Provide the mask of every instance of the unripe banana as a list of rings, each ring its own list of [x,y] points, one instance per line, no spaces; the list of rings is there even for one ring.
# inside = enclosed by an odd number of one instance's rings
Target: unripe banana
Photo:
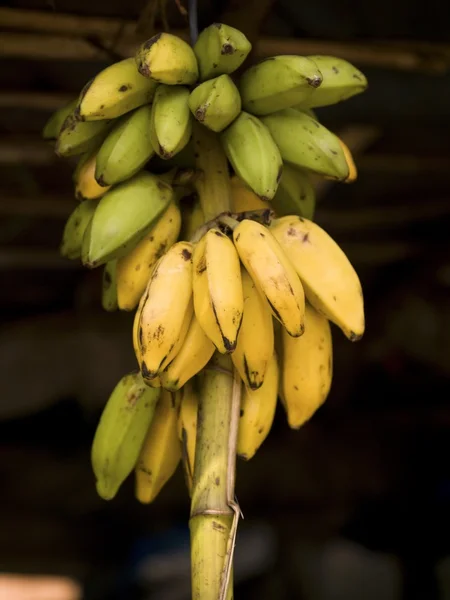
[[[92,151],[97,148],[105,137],[111,125],[111,120],[101,120],[93,122],[85,122],[77,119],[74,113],[71,113],[66,119],[61,127],[57,140],[55,148],[55,153],[62,157],[72,156]]]
[[[96,75],[82,90],[77,111],[79,118],[86,121],[112,119],[120,116],[140,106],[151,102],[157,86],[156,82],[143,76],[137,71],[134,58],[128,58],[111,65]]]
[[[105,264],[103,271],[102,284],[102,306],[106,311],[111,312],[117,310],[118,306],[117,297],[117,260],[112,260]]]
[[[257,222],[245,219],[236,226],[233,232],[233,239],[241,261],[259,290],[264,294],[268,301],[274,316],[285,327],[289,334],[295,337],[302,335],[304,328],[304,317],[305,303],[303,287],[298,276],[282,248],[267,228]]]
[[[314,216],[316,201],[315,191],[313,186],[309,179],[307,172],[298,169],[288,164],[284,164],[281,179],[276,193],[272,203],[273,208],[278,216],[293,215],[298,215],[310,219]]]
[[[144,379],[151,379],[159,374],[176,355],[184,342],[193,312],[192,299],[192,245],[187,242],[179,242],[168,250],[166,254],[159,260],[153,272],[145,292],[139,318],[138,341],[140,354],[142,358],[141,369]],[[187,321],[186,331],[183,329]]]
[[[79,203],[67,220],[64,228],[60,250],[61,255],[70,259],[76,259],[81,257],[82,244],[84,235],[93,217],[95,211],[98,205],[98,201],[91,201]]]
[[[299,106],[304,107],[319,107],[331,105],[340,102],[364,91],[367,87],[367,79],[363,74],[350,63],[343,59],[331,56],[314,55],[308,57],[316,64],[323,76],[323,81],[317,92],[299,102]]]
[[[57,139],[63,124],[68,116],[73,113],[78,103],[78,99],[75,100],[55,111],[50,117],[46,123],[42,131],[42,135],[43,139],[48,140],[55,140]]]
[[[134,468],[150,424],[153,418],[160,391],[146,386],[139,373],[132,373],[122,378],[114,389],[102,413],[93,441],[91,456],[93,470],[97,481],[96,485],[98,494],[105,500],[110,500],[116,495],[119,488],[122,483]]]
[[[276,408],[279,383],[279,372],[276,354],[272,353],[267,370],[263,385],[256,390],[250,390],[243,384],[243,392],[241,402],[239,425],[237,444],[237,454],[243,459],[248,460],[253,457],[269,433],[273,422]]]
[[[253,210],[259,210],[270,209],[271,205],[269,202],[263,200],[258,196],[237,176],[233,175],[230,180],[232,208],[233,212],[243,212]]]
[[[235,351],[231,355],[233,363],[245,385],[252,389],[258,389],[265,380],[265,374],[274,351],[274,338],[271,309],[266,299],[261,293],[246,270],[242,268],[241,273],[244,298],[244,309],[242,322]]]
[[[189,381],[182,387],[178,393],[181,397],[177,426],[178,436],[181,443],[183,468],[185,473],[185,477],[189,492],[191,493],[192,489],[195,460],[196,439],[197,431],[197,420],[199,400],[198,393],[194,382]]]
[[[363,296],[360,281],[354,269],[346,256],[335,241],[321,228],[313,222],[296,216],[287,216],[272,222],[271,231],[289,258],[304,286],[306,297],[315,309],[337,325],[352,342],[361,338],[365,330]]]
[[[192,195],[195,199],[191,201],[191,199],[187,200],[183,199],[181,203],[182,221],[182,226],[180,236],[183,239],[190,240],[200,226],[201,227],[205,222],[205,217],[200,203],[196,194]]]
[[[108,261],[125,255],[142,239],[167,208],[173,198],[172,188],[163,182],[156,176],[146,172],[141,172],[130,179],[116,186],[110,190],[101,198],[94,216],[84,236],[82,248],[82,262],[89,267],[95,267]]]
[[[136,465],[135,474],[136,485],[135,490],[136,498],[143,504],[151,503],[174,473],[181,459],[181,449],[177,431],[177,424],[180,395],[163,390],[155,411],[154,416],[146,436]]]
[[[179,351],[175,357],[160,375],[161,383],[164,388],[173,391],[180,389],[206,365],[214,353],[215,347],[213,343],[205,333],[194,313],[186,337]]]
[[[192,116],[190,113],[188,105],[189,91],[187,87],[179,86],[159,85],[156,91],[151,113],[150,128],[150,138],[153,146],[157,154],[164,159],[169,159],[183,149],[189,141],[192,131]]]
[[[336,135],[306,114],[293,109],[287,109],[262,118],[262,122],[266,125],[277,145],[284,161],[289,162],[298,167],[323,175],[331,177],[335,179],[344,180],[349,176],[349,169],[342,148]]]
[[[145,236],[129,253],[117,260],[117,289],[118,305],[121,310],[133,310],[137,305],[145,290],[156,262],[177,241],[181,225],[181,214],[177,205],[172,201],[167,209]]]
[[[229,238],[217,229],[213,228],[208,231],[194,250],[194,269],[193,289],[195,314],[201,326],[207,335],[221,353],[231,352],[235,350],[238,334],[241,324],[244,305],[239,257],[233,244]]]
[[[95,178],[97,151],[84,155],[80,158],[73,175],[73,179],[75,186],[75,197],[80,201],[95,199],[102,197],[110,188],[110,186],[100,186]]]
[[[241,110],[241,100],[239,92],[236,86],[228,75],[225,74],[200,84],[191,92],[188,102],[191,112],[198,121],[210,129],[215,132],[219,132],[226,128],[239,114]]]
[[[322,84],[322,75],[316,64],[307,57],[290,55],[282,55],[268,58],[252,66],[242,74],[240,81],[240,91],[244,110],[256,115],[266,115],[298,104],[307,100],[315,94],[316,90]]]
[[[281,370],[281,399],[287,414],[288,423],[291,428],[297,429],[310,419],[319,407],[325,402],[331,386],[332,376],[332,339],[329,321],[307,303],[305,315],[305,334],[299,338],[293,338],[282,331],[282,349],[283,356]]]
[[[350,183],[354,182],[357,178],[358,173],[357,172],[357,168],[355,163],[351,152],[347,145],[346,145],[342,139],[338,138],[341,147],[348,167],[349,173],[347,177],[344,181],[346,183]]]
[[[197,60],[191,47],[182,39],[172,34],[166,33],[158,33],[141,45],[136,54],[135,58],[139,73],[145,77],[167,85],[191,85],[195,83],[198,78],[198,71]]]
[[[274,197],[282,171],[282,160],[279,149],[266,126],[257,118],[245,112],[241,112],[231,125],[221,133],[220,137],[223,148],[236,174],[259,196],[265,200],[270,200]]]
[[[99,149],[96,160],[95,178],[101,186],[109,186],[124,181],[134,175],[144,166],[154,153],[153,147],[150,138],[150,124],[151,106],[147,104],[121,117],[109,133]]]

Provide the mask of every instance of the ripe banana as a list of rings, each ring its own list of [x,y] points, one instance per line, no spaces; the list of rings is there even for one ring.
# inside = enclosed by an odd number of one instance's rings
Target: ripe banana
[[[137,305],[144,292],[156,262],[177,240],[181,225],[181,213],[175,202],[171,202],[166,210],[156,223],[139,243],[126,255],[117,260],[117,293],[118,305],[121,310],[133,310]]]
[[[307,100],[315,94],[316,90],[322,84],[322,75],[315,62],[306,57],[290,55],[281,55],[267,58],[252,66],[243,73],[240,82],[240,91],[244,110],[256,115],[266,115],[298,104]]]
[[[153,147],[150,138],[150,125],[151,105],[144,105],[120,118],[104,140],[98,152],[96,160],[95,178],[101,186],[109,186],[124,181],[134,175],[144,166],[154,153]]]
[[[362,73],[346,60],[331,56],[314,55],[308,57],[316,64],[323,76],[323,81],[317,92],[299,102],[300,107],[319,107],[328,106],[340,102],[364,91],[367,87],[367,79]]]
[[[136,498],[142,503],[147,504],[152,502],[174,473],[181,459],[181,449],[177,431],[177,424],[179,404],[179,396],[166,391],[162,390],[155,412],[136,464],[135,475],[135,490]]]
[[[112,260],[105,264],[103,271],[102,286],[102,306],[106,311],[111,312],[117,310],[118,306],[117,297],[117,279],[116,275],[117,271],[117,260]]]
[[[189,240],[191,239],[199,227],[200,227],[205,223],[205,219],[203,211],[197,196],[195,193],[190,196],[182,199],[181,204],[182,219],[181,238]]]
[[[164,388],[173,391],[180,389],[206,365],[214,353],[215,347],[213,343],[205,333],[194,313],[186,337],[179,351],[175,357],[160,375],[161,383]]]
[[[134,58],[128,58],[111,65],[99,73],[90,81],[86,85],[81,93],[77,110],[80,119],[90,121],[116,118],[138,107],[151,102],[157,86],[156,82],[143,76],[137,71]]]
[[[230,180],[232,211],[235,212],[243,212],[253,210],[258,210],[269,209],[272,205],[268,202],[263,200],[258,196],[237,176],[233,175]]]
[[[133,469],[138,458],[146,434],[153,418],[160,391],[146,386],[139,373],[132,373],[123,377],[115,387],[102,413],[93,441],[91,456],[92,467],[96,478],[97,493],[105,500],[110,500],[116,495],[120,486]]]
[[[198,393],[195,386],[195,382],[188,381],[177,393],[181,395],[181,400],[177,424],[178,436],[181,443],[183,467],[189,492],[192,490],[193,477],[195,464],[195,455],[197,428],[197,420],[199,400]]]
[[[193,290],[195,314],[201,326],[207,335],[221,353],[233,352],[236,346],[238,334],[241,324],[244,305],[239,257],[233,244],[229,238],[217,229],[213,228],[204,235],[199,244],[195,247],[193,261]]]
[[[286,411],[289,425],[292,429],[297,429],[310,419],[318,408],[325,402],[331,386],[332,376],[332,339],[329,321],[307,303],[305,315],[305,334],[299,338],[293,338],[282,331],[282,352],[283,356],[281,370],[281,399]]]
[[[157,154],[164,159],[169,159],[183,149],[189,141],[192,131],[192,116],[190,113],[188,105],[189,92],[188,88],[181,86],[159,85],[156,91],[152,107],[150,125],[149,130],[151,142]]]
[[[241,261],[259,290],[264,294],[268,301],[272,312],[276,319],[285,327],[289,334],[295,337],[302,335],[304,328],[304,317],[305,303],[303,287],[298,276],[290,262],[287,258],[284,251],[268,229],[257,222],[245,219],[236,226],[233,232],[233,239]]]
[[[220,135],[221,142],[226,155],[237,175],[259,196],[265,200],[270,200],[274,197],[282,171],[282,160],[279,149],[266,126],[256,117],[245,112],[241,112],[231,125],[224,131]]]
[[[248,460],[253,457],[269,433],[272,425],[276,409],[279,381],[279,372],[276,354],[273,352],[269,362],[263,385],[256,390],[250,390],[243,385],[237,444],[237,454],[243,459]]]
[[[145,77],[167,85],[191,85],[195,83],[198,78],[198,71],[197,60],[191,47],[182,39],[172,34],[166,33],[159,33],[154,36],[141,45],[136,54],[135,58],[139,73]]]
[[[250,52],[252,47],[245,35],[238,30],[230,26],[219,23],[214,23],[200,33],[194,46],[194,51],[197,58],[201,81],[207,80],[219,75],[232,73],[240,67]]]
[[[363,296],[360,281],[354,269],[344,253],[333,239],[325,231],[312,221],[294,216],[286,216],[273,222],[270,230],[289,258],[304,286],[306,297],[315,309],[337,325],[352,342],[361,338],[365,330]]]
[[[239,114],[241,110],[241,100],[239,92],[236,86],[228,75],[225,74],[200,84],[191,92],[188,102],[190,110],[196,119],[205,126],[215,132],[219,132],[226,128]]]
[[[48,140],[55,140],[57,139],[62,126],[67,117],[72,114],[76,107],[78,103],[78,99],[75,100],[55,111],[50,117],[46,123],[42,131],[42,135],[43,139]]]
[[[76,259],[81,257],[81,252],[84,234],[92,219],[98,205],[98,201],[91,201],[87,202],[80,202],[69,217],[64,228],[60,250],[61,255],[70,259]]]
[[[61,127],[56,143],[55,151],[58,156],[67,157],[90,152],[97,148],[107,134],[111,124],[111,120],[104,120],[92,122],[86,122],[78,120],[73,112],[65,120]]]
[[[97,151],[84,155],[80,158],[73,175],[73,179],[75,186],[75,197],[80,201],[95,199],[102,197],[108,190],[110,186],[104,187],[99,185],[95,178]]]
[[[287,109],[262,118],[263,123],[267,126],[280,151],[283,160],[289,162],[298,167],[307,169],[313,172],[341,180],[347,179],[349,175],[349,169],[341,146],[337,137],[317,121],[306,114],[293,109]]]
[[[274,351],[274,336],[271,311],[268,302],[258,289],[250,276],[244,268],[241,272],[244,300],[244,308],[242,324],[239,334],[236,348],[231,356],[233,363],[245,385],[254,390],[259,388],[265,380],[265,374]]]
[[[174,357],[182,345],[187,333],[187,329],[193,313],[192,300],[192,245],[187,242],[178,242],[169,249],[156,265],[144,294],[138,329],[138,341],[140,353],[142,357],[141,369],[144,379],[151,379],[159,374]],[[182,331],[187,320],[186,331]]]
[[[114,258],[119,258],[134,248],[167,208],[173,197],[173,189],[154,175],[145,172],[141,172],[130,179],[119,184],[110,190],[100,199],[96,212],[84,236],[82,248],[82,261],[86,266],[94,267],[104,263]]]
[[[288,164],[284,164],[281,179],[276,193],[272,203],[273,208],[278,216],[293,215],[298,215],[310,219],[314,216],[316,200],[314,187],[310,181],[307,172],[298,169]]]

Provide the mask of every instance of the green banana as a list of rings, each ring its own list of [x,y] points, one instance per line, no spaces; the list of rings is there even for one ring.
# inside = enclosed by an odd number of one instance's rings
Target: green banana
[[[47,121],[43,129],[42,134],[43,139],[48,140],[56,140],[58,136],[63,124],[66,119],[75,109],[78,103],[78,99],[75,100],[55,111],[50,117]]]
[[[65,120],[60,130],[56,143],[55,151],[60,157],[65,157],[77,155],[93,151],[102,141],[107,134],[108,130],[111,125],[111,121],[107,120],[91,122],[86,122],[78,120],[74,111]]]
[[[169,33],[158,33],[141,45],[136,54],[135,59],[139,73],[145,77],[150,78],[160,83],[171,85],[192,85],[198,80],[198,67],[196,57],[190,45],[179,37]]]
[[[316,113],[316,112],[309,108],[305,108],[300,105],[296,105],[292,107],[294,109],[304,113],[311,117],[313,119],[317,121],[319,121],[319,119]]]
[[[82,247],[82,263],[89,267],[95,267],[125,255],[142,239],[166,209],[173,198],[173,189],[156,176],[146,172],[141,172],[132,178],[119,184],[106,193],[100,200],[95,214],[84,235]]]
[[[96,158],[95,180],[102,186],[109,186],[123,181],[131,177],[142,168],[154,153],[150,138],[150,124],[151,106],[147,104],[140,107],[120,118],[117,123],[109,133],[101,146]]]
[[[118,309],[117,289],[116,274],[117,260],[111,260],[105,264],[103,271],[102,284],[102,306],[105,311],[111,312]]]
[[[114,389],[103,411],[94,437],[91,454],[91,460],[96,482],[97,493],[105,500],[110,500],[116,495],[120,486],[134,468],[136,463],[147,432],[152,420],[160,392],[160,388],[152,388],[147,386],[139,373],[132,373],[122,378]]]
[[[349,174],[349,170],[342,147],[337,136],[306,114],[293,109],[286,109],[261,118],[262,122],[266,125],[277,145],[284,161],[289,162],[298,167],[339,180],[346,180]]]
[[[110,119],[118,117],[144,104],[151,102],[155,92],[157,84],[152,80],[144,77],[137,71],[134,58],[129,58],[113,64],[97,74],[95,78],[88,82],[81,93],[77,109],[77,113],[80,119],[88,121]]]
[[[215,132],[219,132],[226,128],[239,114],[241,110],[241,100],[239,91],[229,76],[225,74],[200,84],[191,92],[188,102],[191,112],[198,121],[210,129]]]
[[[312,220],[314,215],[316,201],[314,188],[309,179],[307,172],[298,169],[288,164],[284,164],[282,174],[277,191],[272,201],[272,205],[277,215],[282,216],[295,214]]]
[[[232,27],[221,23],[214,23],[200,33],[193,49],[197,58],[201,81],[209,79],[222,74],[229,74],[238,69],[245,60],[252,48],[251,44],[244,34]]]
[[[189,89],[183,86],[174,86],[161,84],[157,88],[152,106],[149,133],[151,142],[156,153],[163,159],[169,159],[183,149],[189,141],[192,131],[192,118],[187,103],[189,95]]]
[[[282,171],[282,159],[278,148],[267,127],[256,117],[242,111],[232,124],[224,131],[220,135],[221,142],[228,159],[237,175],[259,196],[263,199],[270,200],[274,197]]]
[[[299,102],[299,107],[303,108],[328,106],[345,100],[355,95],[363,92],[368,86],[367,80],[363,73],[346,60],[330,56],[315,55],[307,57],[317,65],[321,72],[323,77],[323,81],[317,92]]]
[[[80,258],[84,233],[88,227],[91,220],[98,205],[98,201],[94,200],[90,200],[79,203],[69,217],[64,228],[60,250],[61,255],[70,259],[75,259]]]
[[[299,56],[281,55],[262,60],[245,71],[240,80],[240,92],[244,110],[256,115],[266,115],[276,111],[291,107],[307,100],[315,94],[316,90],[322,84],[322,75],[316,64],[310,58]]]

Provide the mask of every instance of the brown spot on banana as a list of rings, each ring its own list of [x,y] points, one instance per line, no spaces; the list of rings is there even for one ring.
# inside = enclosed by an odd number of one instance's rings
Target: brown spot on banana
[[[183,259],[186,261],[188,261],[191,259],[192,255],[192,254],[187,248],[183,249],[181,254]]]

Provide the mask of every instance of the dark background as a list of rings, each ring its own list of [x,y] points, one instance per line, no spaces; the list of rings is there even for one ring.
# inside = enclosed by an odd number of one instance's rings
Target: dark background
[[[236,560],[236,598],[323,600],[447,600],[450,596],[449,478],[450,377],[450,48],[447,2],[327,0],[262,0],[210,2],[199,5],[200,27],[219,20],[242,28],[256,45],[252,58],[279,53],[334,54],[355,62],[369,78],[369,91],[344,103],[317,111],[321,121],[339,134],[353,150],[359,169],[359,180],[350,186],[319,181],[317,219],[344,248],[360,275],[366,298],[367,330],[363,341],[352,345],[334,328],[335,380],[327,404],[299,432],[289,431],[281,407],[269,437],[252,462],[238,464],[237,495],[246,520],[241,523]],[[51,112],[73,97],[92,75],[167,24],[175,31],[187,26],[174,0],[144,5],[142,0],[26,0],[4,2],[0,8],[0,477],[0,567],[2,571],[65,574],[83,581],[86,598],[102,600],[121,598],[187,599],[189,593],[187,553],[189,502],[180,470],[152,506],[142,507],[134,500],[131,480],[111,504],[97,498],[89,458],[90,445],[100,411],[118,377],[133,368],[130,314],[103,314],[100,305],[100,274],[59,258],[58,247],[64,222],[74,205],[70,161],[58,160],[50,146],[40,140],[40,130]]]

